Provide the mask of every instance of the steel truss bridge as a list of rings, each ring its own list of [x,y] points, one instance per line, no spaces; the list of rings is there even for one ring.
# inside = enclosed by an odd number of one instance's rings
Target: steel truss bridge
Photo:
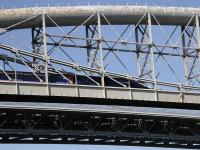
[[[0,9],[0,143],[59,143],[129,145],[188,148],[200,149],[200,58],[200,33],[199,26],[200,8],[166,7],[133,6],[72,6],[68,7],[43,7],[12,9]],[[147,88],[138,88],[131,85],[133,81],[142,85]],[[106,78],[112,81],[113,85],[108,85]],[[78,79],[79,75],[83,79]]]

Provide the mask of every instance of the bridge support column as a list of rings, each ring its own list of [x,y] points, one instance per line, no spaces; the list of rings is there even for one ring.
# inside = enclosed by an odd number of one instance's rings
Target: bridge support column
[[[199,69],[198,64],[200,59],[199,58],[200,56],[199,51],[200,47],[199,28],[199,19],[198,15],[193,15],[193,17],[191,17],[190,22],[185,26],[181,26],[182,45],[183,52],[184,68],[185,84],[189,87],[184,90],[188,92],[192,90],[190,88],[189,86],[194,86],[200,84],[199,75]],[[192,53],[194,56],[195,57],[189,57]]]
[[[46,27],[45,16],[43,13],[42,18],[42,25],[43,31],[42,29],[43,33],[42,31],[43,43],[43,49],[44,53],[45,65],[45,71],[44,69],[45,75],[45,80],[47,87],[47,94],[50,95],[49,91],[49,87],[48,74],[48,55],[46,41]]]
[[[32,43],[33,53],[38,54],[43,54],[42,45],[43,41],[42,40],[42,28],[40,24],[40,27],[33,27],[32,30]],[[33,63],[37,64],[36,63],[40,60],[38,60],[35,58],[33,58]]]
[[[137,75],[139,78],[148,79],[153,81],[152,83],[147,85],[148,86],[156,89],[156,78],[155,67],[154,56],[153,45],[151,27],[151,15],[150,13],[146,13],[136,25],[135,28],[135,39],[136,45],[135,43],[136,49],[136,55],[137,71]],[[144,25],[142,24],[138,24],[142,21],[146,21],[146,24]]]
[[[197,45],[196,47],[198,48],[196,50],[197,52],[198,61],[197,64],[200,63],[200,33],[199,29],[200,31],[199,24],[199,16],[197,15],[195,15],[195,19],[196,29]],[[200,72],[200,68],[199,69],[197,65],[197,68],[199,71],[198,73]],[[200,74],[198,74],[198,76],[199,77]],[[200,85],[200,82],[199,83]]]
[[[104,70],[103,57],[102,42],[101,27],[101,21],[100,14],[98,11],[97,16],[98,30],[98,34],[99,38],[98,41],[99,55],[100,59],[99,57],[100,60],[100,64],[101,74],[101,85],[104,86],[105,86],[104,77]]]
[[[136,55],[137,61],[137,72],[138,78],[141,74],[141,68],[140,59],[140,55],[141,45],[138,43],[140,43],[139,38],[139,31],[142,35],[141,42],[143,42],[144,38],[144,34],[141,33],[139,29],[139,26],[138,26],[136,27],[135,28],[135,33],[136,47],[136,53],[137,57]]]
[[[38,59],[34,57],[33,58],[33,65],[35,65],[31,67],[33,67],[35,72],[41,72],[45,74],[45,82],[47,85],[47,92],[49,96],[48,75],[48,53],[47,49],[46,34],[46,29],[45,14],[41,15],[41,23],[39,27],[33,27],[32,30],[32,43],[33,53],[43,55],[44,59],[42,60]]]
[[[154,57],[153,44],[152,38],[151,23],[151,15],[149,11],[148,13],[148,33],[149,41],[149,45],[148,45],[151,57],[151,75],[154,82],[155,96],[155,100],[158,101],[157,88],[156,78],[155,67]]]
[[[89,25],[86,25],[86,39],[87,53],[87,62],[89,67],[90,58],[91,46],[91,40],[89,38],[89,32],[90,30]]]
[[[184,65],[184,74],[186,82],[186,85],[189,86],[189,82],[188,75],[189,74],[188,71],[188,56],[187,58],[188,53],[188,49],[184,48],[186,47],[186,41],[185,36],[186,36],[184,32],[185,28],[184,26],[181,26],[181,33],[183,33],[182,36],[182,41],[183,51]]]
[[[95,49],[91,47],[94,45],[96,45],[95,41],[93,39],[95,35],[96,35],[98,31],[97,30],[97,25],[87,25],[85,26],[86,32],[86,43],[87,55],[87,59],[88,67],[92,67],[91,68],[95,66],[93,65],[98,65],[94,63],[96,63],[96,59],[98,48]],[[98,42],[97,45],[96,47],[98,47]]]

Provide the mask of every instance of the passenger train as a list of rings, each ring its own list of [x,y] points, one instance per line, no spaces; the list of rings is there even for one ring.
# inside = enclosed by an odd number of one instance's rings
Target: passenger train
[[[54,73],[49,73],[49,79],[48,79],[50,83],[69,84],[70,84],[71,81],[71,84],[86,85],[96,85],[96,83],[94,82],[86,76],[72,73],[63,73],[63,75],[68,79],[65,79],[62,75]],[[113,80],[111,78],[107,77],[104,78],[105,84],[105,86],[118,87],[122,87],[122,85],[125,85],[126,87],[137,88],[141,88],[146,89],[149,88],[145,86],[141,83],[137,81],[133,80],[129,80],[124,78],[114,77]],[[35,75],[31,72],[17,72],[16,74],[16,78],[18,81],[37,82],[38,82],[38,80]],[[102,84],[101,83],[101,77],[99,76],[88,76],[98,83]],[[15,72],[13,71],[6,71],[7,74],[10,78],[14,80],[15,78]],[[8,80],[7,76],[2,72],[0,72],[0,80]],[[45,74],[43,73],[37,73],[37,76],[44,81],[45,81]],[[120,82],[122,84],[119,84]],[[118,81],[119,83],[117,83]],[[117,81],[114,81],[115,80]]]

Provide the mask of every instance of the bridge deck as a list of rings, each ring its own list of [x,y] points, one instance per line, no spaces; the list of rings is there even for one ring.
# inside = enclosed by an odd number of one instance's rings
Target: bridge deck
[[[200,120],[200,115],[199,117],[200,110],[191,109],[191,110],[187,109],[167,108],[148,107],[132,106],[126,106],[108,105],[88,104],[82,104],[62,103],[55,103],[35,102],[17,102],[1,101],[0,104],[0,109],[21,110],[29,110],[48,111],[67,112],[71,112],[78,113],[76,112],[83,113],[97,113],[106,114],[131,115],[142,116],[161,117],[172,118]]]
[[[144,89],[112,87],[106,87],[86,85],[75,85],[57,84],[49,83],[48,85],[43,83],[31,82],[19,82],[1,81],[0,86],[0,94],[6,94],[27,95],[49,96],[74,97],[86,97],[93,98],[114,99],[134,100],[149,101],[169,102],[182,103],[192,103],[199,104],[200,102],[200,93],[189,93],[175,92],[160,90],[148,89]]]

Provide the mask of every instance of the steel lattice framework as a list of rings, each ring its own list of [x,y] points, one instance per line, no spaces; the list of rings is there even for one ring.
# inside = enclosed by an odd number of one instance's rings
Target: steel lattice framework
[[[176,147],[199,148],[199,118],[176,116],[162,116],[152,115],[150,112],[142,115],[133,113],[129,114],[122,114],[117,111],[107,113],[103,112],[83,112],[79,110],[73,112],[64,110],[46,109],[40,109],[40,102],[44,102],[45,98],[53,98],[56,106],[56,99],[79,99],[69,103],[83,104],[84,99],[91,100],[96,104],[101,104],[108,100],[112,101],[112,105],[125,105],[137,103],[142,103],[143,107],[147,103],[150,108],[154,104],[158,107],[168,106],[190,108],[194,106],[199,109],[200,92],[200,52],[200,32],[199,25],[200,9],[194,8],[156,7],[138,6],[76,6],[72,7],[43,7],[0,10],[0,74],[0,90],[1,102],[8,101],[15,101],[15,107],[19,105],[20,98],[9,99],[13,94],[17,97],[23,96],[23,101],[27,102],[28,97],[32,103],[35,96],[40,96],[38,102],[28,104],[35,107],[23,108],[10,107],[8,103],[0,104],[0,142],[9,143],[76,143],[130,145]],[[131,86],[134,80],[140,87]],[[110,86],[107,81],[112,82]],[[58,78],[62,80],[58,83]]]
[[[123,145],[131,145],[135,146],[139,145],[148,146],[179,147],[186,148],[199,148],[199,121],[181,119],[152,117],[148,116],[134,116],[110,114],[104,114],[68,112],[48,112],[17,110],[13,111],[9,110],[1,110],[1,122],[0,126],[1,128],[0,141],[3,143],[63,143],[70,144],[74,143],[79,144],[100,144]]]

